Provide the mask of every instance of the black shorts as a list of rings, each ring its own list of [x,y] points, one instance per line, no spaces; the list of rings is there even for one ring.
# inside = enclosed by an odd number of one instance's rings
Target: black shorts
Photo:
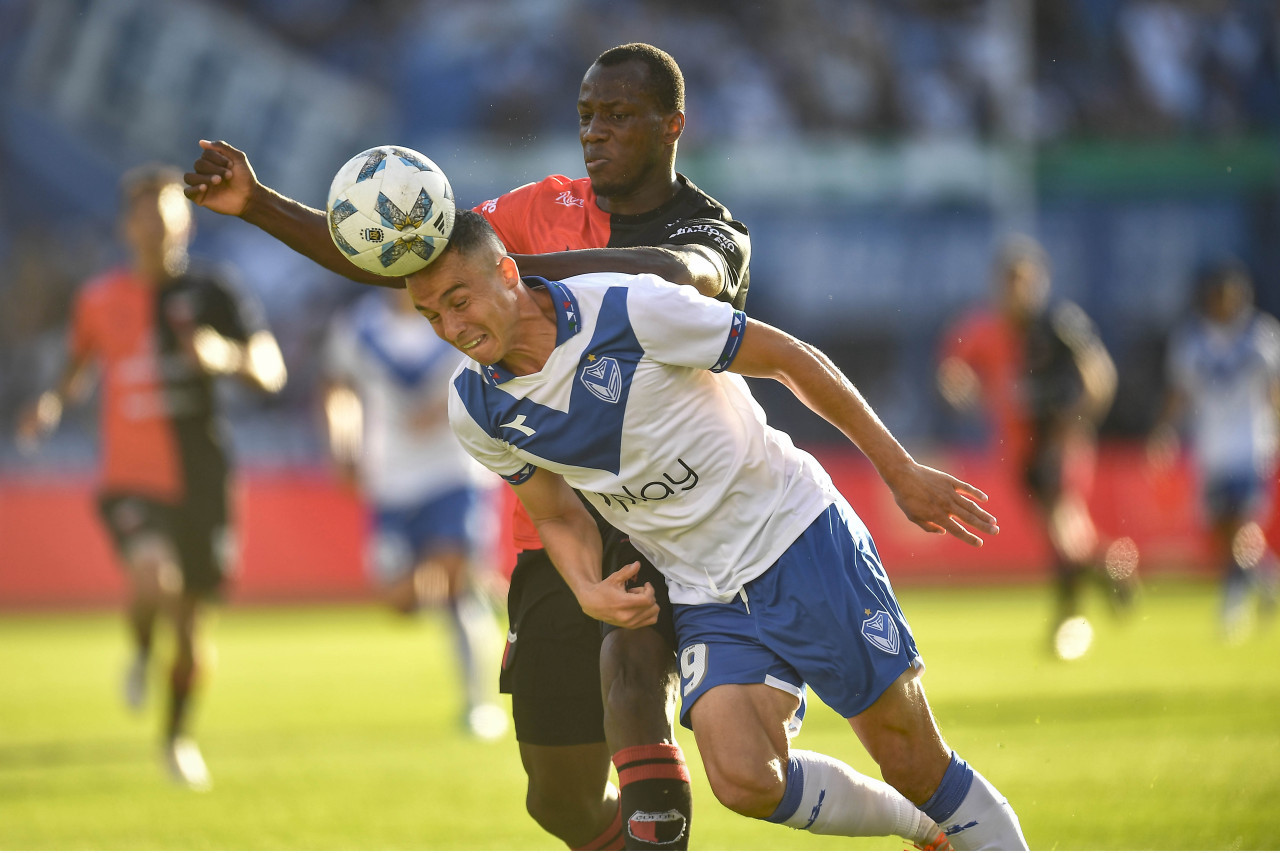
[[[225,482],[202,489],[197,499],[177,504],[170,504],[142,495],[120,492],[105,492],[98,497],[99,513],[110,534],[118,554],[125,559],[132,542],[142,534],[158,534],[173,544],[182,575],[184,593],[199,598],[218,598],[229,572],[231,536]]]
[[[601,640],[600,623],[586,615],[544,550],[527,550],[519,553],[511,578],[508,600],[509,630],[500,679],[501,692],[512,695],[512,708],[517,740],[525,744],[547,746],[570,746],[605,741],[599,664]]]
[[[640,572],[628,583],[628,587],[642,586],[647,582],[652,584],[660,611],[654,628],[659,631],[674,655],[677,648],[677,643],[671,605],[665,578],[632,544],[628,535],[614,528],[601,525],[601,532],[604,550],[603,563],[603,573],[606,577],[637,560],[641,563]],[[618,627],[607,623],[600,623],[602,632],[606,635]]]

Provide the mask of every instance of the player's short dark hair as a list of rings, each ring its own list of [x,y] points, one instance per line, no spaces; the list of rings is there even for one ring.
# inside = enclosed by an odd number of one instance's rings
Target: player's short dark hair
[[[490,224],[481,214],[469,209],[459,209],[456,214],[447,245],[442,255],[449,252],[456,252],[463,255],[468,255],[485,248],[496,250],[500,255],[506,252],[504,245]]]
[[[646,43],[628,43],[605,50],[593,63],[602,67],[613,67],[634,61],[644,64],[648,70],[646,89],[663,112],[683,111],[685,107],[685,84],[682,72],[672,56],[659,48]]]
[[[1028,262],[1034,264],[1047,272],[1049,268],[1049,259],[1047,253],[1039,241],[1025,234],[1016,234],[1009,237],[1001,244],[995,260],[995,268],[1002,273],[1007,272],[1017,265]]]
[[[176,167],[165,163],[145,163],[125,171],[119,182],[119,200],[122,208],[126,207],[141,195],[149,193],[157,193],[164,188],[171,185],[183,186],[183,172]]]
[[[1253,298],[1252,276],[1248,266],[1240,259],[1234,256],[1224,256],[1202,263],[1197,271],[1194,297],[1199,307],[1203,308],[1214,294],[1231,284],[1236,284],[1244,289],[1250,302]]]

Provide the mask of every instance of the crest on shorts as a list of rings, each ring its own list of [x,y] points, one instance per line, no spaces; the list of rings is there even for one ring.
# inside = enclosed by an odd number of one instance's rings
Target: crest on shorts
[[[593,355],[587,355],[587,363],[580,376],[582,382],[593,395],[606,402],[615,404],[620,400],[622,387],[622,375],[618,362],[612,357],[597,358]]]
[[[896,655],[900,649],[900,636],[896,625],[886,611],[880,610],[863,621],[861,628],[863,636],[873,645],[887,654]]]

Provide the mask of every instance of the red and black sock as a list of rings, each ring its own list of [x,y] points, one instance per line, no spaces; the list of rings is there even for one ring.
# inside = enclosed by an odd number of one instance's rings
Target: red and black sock
[[[586,844],[579,847],[571,848],[572,850],[587,851],[611,851],[624,849],[621,821],[621,813],[620,809],[607,829],[596,838]]]
[[[620,799],[626,850],[660,849],[669,850],[687,850],[692,808],[689,774],[681,748],[674,744],[653,744],[626,748],[616,753],[612,758],[619,777]]]

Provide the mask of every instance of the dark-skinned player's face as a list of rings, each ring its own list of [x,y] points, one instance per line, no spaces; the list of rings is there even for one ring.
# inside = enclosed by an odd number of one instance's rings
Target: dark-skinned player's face
[[[653,181],[666,182],[670,180],[671,159],[674,155],[672,144],[679,134],[679,126],[672,132],[672,119],[678,113],[663,113],[648,89],[648,69],[642,62],[633,61],[610,67],[590,66],[582,82],[578,101],[579,131],[587,174],[597,195],[604,197],[630,195]]]

